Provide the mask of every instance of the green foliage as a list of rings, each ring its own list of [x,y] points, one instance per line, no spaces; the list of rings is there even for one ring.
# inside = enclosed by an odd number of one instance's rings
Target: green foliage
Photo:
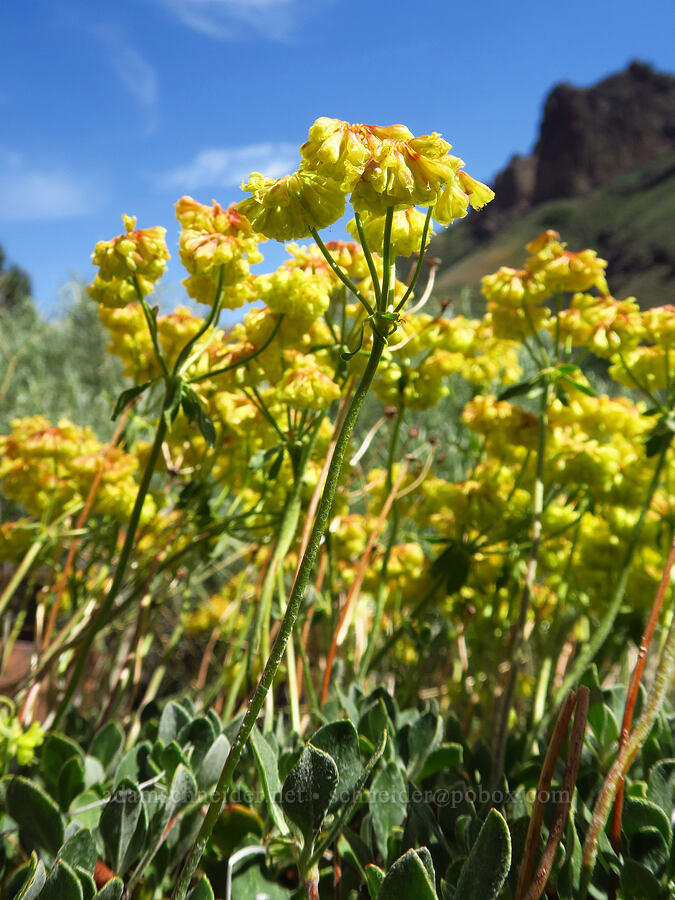
[[[201,878],[192,888],[192,900],[209,900],[238,850],[260,848],[265,853],[248,856],[233,867],[233,900],[266,891],[274,898],[300,897],[288,883],[289,866],[300,883],[316,870],[321,899],[330,896],[331,873],[324,866],[328,852],[339,846],[345,898],[365,889],[372,900],[420,897],[445,900],[507,898],[515,888],[531,802],[527,794],[535,785],[544,749],[532,752],[518,735],[512,735],[505,778],[497,791],[489,789],[490,753],[483,743],[469,745],[453,717],[443,718],[433,710],[402,709],[382,688],[366,696],[353,686],[344,706],[326,710],[332,716],[302,744],[281,717],[273,734],[254,730],[243,764],[207,849]],[[196,713],[190,703],[172,701],[159,710],[149,708],[136,742],[122,755],[124,733],[118,722],[109,722],[88,742],[90,756],[78,741],[49,733],[32,779],[14,776],[1,783],[4,861],[0,870],[3,900],[27,897],[91,897],[91,879],[98,859],[118,875],[95,895],[105,900],[119,899],[123,884],[134,900],[158,900],[169,892],[184,852],[200,823],[205,769],[216,747],[221,760],[232,727],[222,727],[213,713]],[[623,897],[667,897],[675,884],[671,819],[673,804],[675,718],[668,712],[661,717],[646,758],[638,758],[627,788],[619,857],[604,843],[594,877],[593,890],[606,891],[611,870],[618,870]],[[585,680],[594,686],[587,748],[582,758],[575,799],[549,883],[561,900],[578,900],[582,846],[593,802],[601,785],[598,761],[615,732],[607,726],[624,699],[614,691],[601,689],[590,671]],[[96,781],[83,785],[67,807],[62,804],[63,778],[74,760],[96,760]],[[555,778],[544,819],[542,837],[545,842],[558,802]],[[386,754],[383,733],[376,749],[370,740],[377,710],[389,736]],[[94,807],[92,821],[77,812],[85,799]]]
[[[113,428],[110,418],[111,402],[119,391],[121,368],[119,362],[106,351],[108,336],[99,321],[97,306],[86,295],[82,284],[73,281],[68,287],[69,296],[62,317],[54,322],[44,320],[29,300],[18,300],[9,308],[0,304],[0,433],[7,433],[11,419],[35,414],[37,410],[53,422],[64,416],[79,425],[91,427],[102,440],[111,435]]]

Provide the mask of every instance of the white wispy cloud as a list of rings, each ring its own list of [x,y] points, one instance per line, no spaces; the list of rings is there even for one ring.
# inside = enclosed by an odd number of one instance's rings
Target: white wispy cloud
[[[213,39],[222,40],[234,39],[244,31],[251,30],[274,40],[288,40],[300,14],[308,10],[309,5],[299,0],[153,0],[168,10],[186,26]]]
[[[89,31],[102,45],[106,52],[107,60],[120,84],[129,92],[142,111],[145,118],[145,128],[148,133],[154,132],[158,125],[158,102],[159,98],[158,79],[156,70],[140,52],[128,41],[119,28],[111,24],[89,25]]]
[[[91,188],[65,171],[28,167],[19,155],[9,151],[2,151],[0,155],[0,221],[11,222],[21,222],[45,220],[57,220],[81,217],[92,212]]]
[[[233,148],[206,148],[197,153],[191,161],[159,175],[157,179],[157,187],[183,191],[229,187],[238,187],[243,181],[247,181],[252,171],[257,171],[268,177],[278,177],[296,169],[299,161],[297,145],[279,142],[257,144]]]

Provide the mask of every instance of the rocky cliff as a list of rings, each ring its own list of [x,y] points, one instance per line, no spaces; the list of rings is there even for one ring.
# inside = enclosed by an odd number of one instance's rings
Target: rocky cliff
[[[641,165],[669,150],[675,150],[675,76],[657,72],[643,62],[633,62],[627,69],[583,90],[566,83],[557,84],[546,99],[538,140],[531,156],[516,155],[496,177],[494,186],[496,198],[484,215],[473,217],[473,227],[479,236],[492,234],[499,226],[538,204],[549,200],[580,196],[607,183],[617,176]]]
[[[634,282],[634,274],[653,264],[661,266],[665,278],[675,282],[675,76],[658,72],[643,62],[633,62],[623,71],[583,90],[562,82],[546,98],[537,144],[530,156],[515,155],[494,180],[495,200],[484,210],[465,219],[434,240],[433,250],[444,262],[440,285],[466,282],[467,271],[478,271],[479,256],[488,256],[490,264],[518,264],[523,249],[516,250],[516,235],[528,229],[556,228],[573,247],[574,240],[583,240],[610,258],[610,272],[626,284]],[[643,216],[642,233],[630,228],[636,212]],[[674,302],[652,297],[645,302]],[[466,257],[470,257],[477,265],[465,266]]]

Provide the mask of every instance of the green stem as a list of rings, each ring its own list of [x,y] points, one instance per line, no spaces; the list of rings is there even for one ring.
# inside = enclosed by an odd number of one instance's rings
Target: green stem
[[[541,520],[544,507],[544,488],[543,479],[547,429],[548,425],[548,404],[551,386],[548,380],[541,395],[539,415],[538,440],[536,470],[533,492],[531,543],[529,559],[521,596],[520,607],[510,650],[510,664],[507,685],[499,707],[496,726],[491,779],[491,789],[496,791],[503,774],[508,722],[515,691],[518,673],[518,663],[522,648],[523,637],[527,616],[536,578],[542,527]]]
[[[309,661],[302,640],[302,635],[296,632],[297,642],[297,647],[302,666],[304,684],[306,688],[309,702],[313,713],[316,717],[318,721],[321,719],[320,708],[312,680]]]
[[[325,530],[328,524],[343,462],[354,426],[378,366],[385,344],[378,332],[373,329],[373,342],[367,366],[353,394],[350,405],[337,438],[333,455],[307,547],[299,566],[284,616],[256,690],[249,701],[245,717],[233,742],[200,830],[186,861],[172,896],[173,900],[184,900],[194,873],[198,866],[219,815],[236,768],[284,654],[287,643],[296,621]]]
[[[365,678],[374,650],[375,642],[379,634],[386,596],[386,586],[388,565],[392,549],[398,534],[399,518],[398,505],[395,499],[391,509],[391,523],[384,555],[378,580],[378,587],[372,624],[369,633],[366,648],[359,669],[359,676],[361,680]],[[390,439],[387,461],[387,467],[386,488],[388,494],[391,490],[393,483],[393,469],[394,457],[405,407],[402,402],[397,411]]]
[[[189,380],[191,384],[199,383],[208,379],[214,378],[246,364],[254,359],[264,351],[273,341],[283,321],[285,314],[281,313],[270,334],[263,344],[248,356],[226,366],[220,369],[214,370]]]
[[[395,285],[395,272],[392,274],[392,265],[396,261],[391,259],[391,235],[393,222],[394,208],[389,206],[386,212],[383,239],[383,275],[381,289],[381,298],[377,309],[381,312],[387,312],[390,301],[390,293],[392,293]]]
[[[209,314],[193,337],[189,339],[180,352],[175,363],[173,370],[174,375],[180,374],[184,364],[189,356],[190,352],[197,342],[217,320],[219,316],[224,294],[223,286],[224,276],[224,265],[220,265],[219,270],[218,281],[216,291],[216,298]]]
[[[20,564],[15,571],[11,579],[7,585],[0,598],[0,614],[2,614],[25,576],[29,571],[44,545],[46,539],[38,539],[31,544]]]
[[[300,514],[301,502],[302,477],[314,442],[315,431],[309,451],[304,453],[300,466],[300,471],[286,497],[276,540],[262,584],[252,643],[249,653],[249,677],[253,671],[253,664],[262,645],[264,655],[262,660],[267,659],[269,646],[264,637],[269,636],[272,601],[278,573],[291,545],[296,533]]]
[[[316,229],[310,226],[309,230],[323,256],[327,261],[332,271],[348,289],[362,304],[371,316],[375,313],[369,302],[342,270],[335,261],[331,253],[325,245]]]
[[[557,709],[562,699],[573,685],[577,682],[586,669],[591,663],[609,635],[619,611],[624,595],[628,580],[631,563],[641,535],[644,523],[654,495],[658,487],[665,462],[668,447],[664,447],[660,454],[636,524],[633,529],[625,552],[619,577],[604,615],[598,627],[594,630],[591,638],[574,663],[569,673],[564,679],[553,700],[552,709]],[[542,726],[547,726],[551,714],[542,721]]]
[[[373,258],[367,243],[360,214],[361,213],[355,212],[355,220],[359,237],[366,261],[370,273],[377,306],[379,308],[381,299],[379,279]]]
[[[67,709],[84,671],[91,648],[96,637],[103,626],[120,590],[131,554],[144,503],[168,427],[165,412],[167,392],[162,407],[153,444],[150,451],[138,490],[112,584],[92,620],[89,628],[78,651],[74,670],[55,716],[53,727],[57,726]]]
[[[423,229],[421,241],[421,245],[416,266],[410,284],[401,300],[394,311],[398,312],[402,309],[409,298],[412,294],[420,274],[424,257],[426,246],[426,239],[430,225],[433,210],[433,206],[430,206],[427,211],[425,222]]]
[[[159,346],[156,319],[154,313],[151,311],[143,294],[137,276],[133,276],[133,282],[137,296],[147,323],[156,357],[165,378],[169,378],[169,372]]]

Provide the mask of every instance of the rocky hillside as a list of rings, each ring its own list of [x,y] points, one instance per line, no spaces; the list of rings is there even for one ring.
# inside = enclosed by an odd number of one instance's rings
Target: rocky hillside
[[[583,90],[564,83],[556,86],[546,99],[537,145],[530,156],[514,156],[494,180],[495,200],[483,211],[455,224],[435,239],[431,250],[444,261],[438,280],[440,292],[450,292],[461,284],[475,285],[480,276],[504,264],[517,265],[523,258],[523,244],[546,228],[555,228],[574,250],[591,245],[609,260],[609,282],[616,296],[636,295],[644,306],[675,301],[675,77],[655,71],[644,63],[634,62],[624,71]]]

